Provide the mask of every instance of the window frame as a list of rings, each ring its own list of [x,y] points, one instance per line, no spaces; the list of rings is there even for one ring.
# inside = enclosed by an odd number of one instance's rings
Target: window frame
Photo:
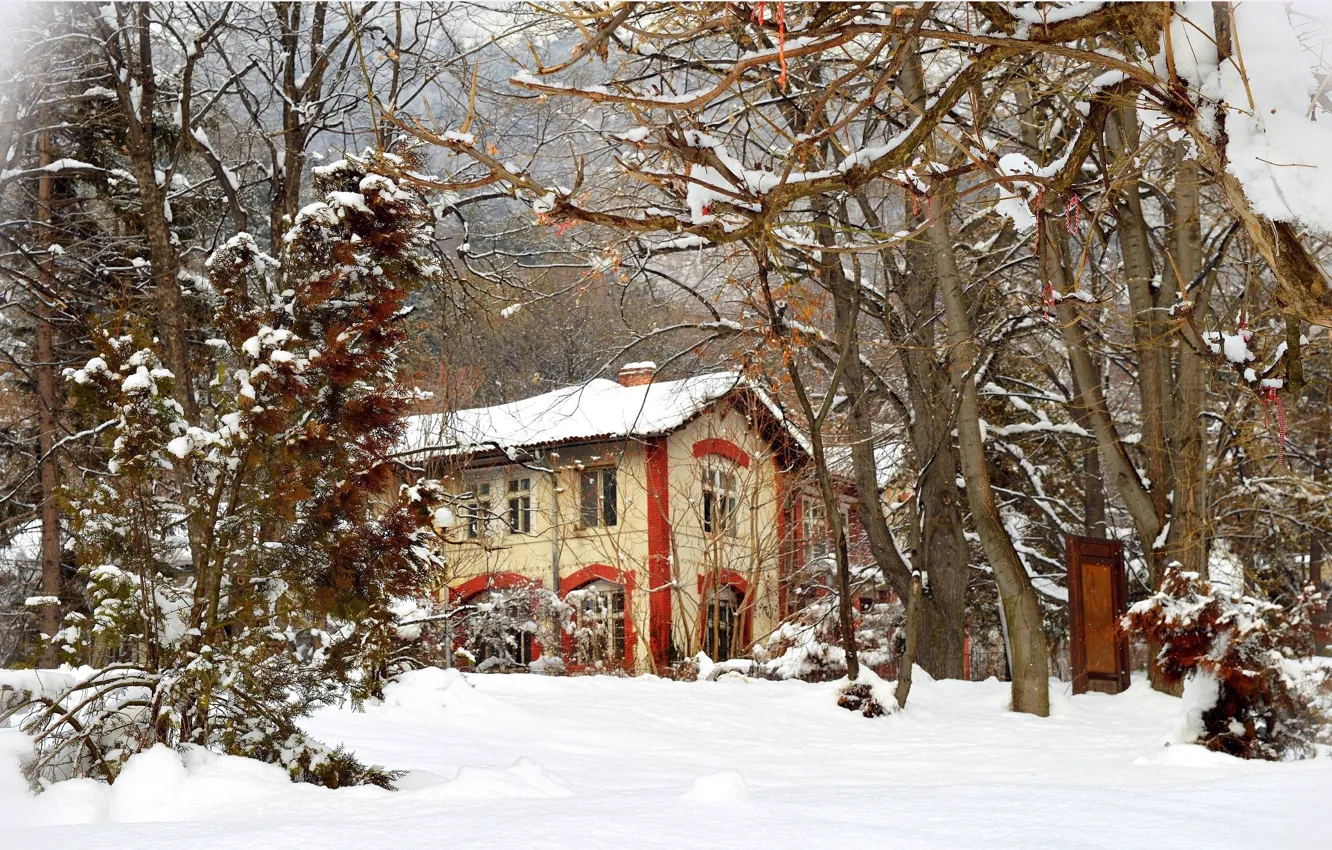
[[[506,479],[506,524],[509,534],[532,534],[532,480],[530,475]]]
[[[822,499],[806,495],[802,500],[801,515],[802,554],[806,565],[817,559],[825,558],[832,552],[826,509]]]
[[[590,647],[574,645],[572,649],[575,662],[579,667],[590,669],[606,668],[613,669],[624,666],[628,657],[628,620],[629,588],[624,584],[604,578],[598,578],[572,591],[570,595],[578,594],[574,612],[575,632],[588,626],[583,619],[586,615],[593,614],[598,618],[598,626],[605,628],[599,636],[604,643],[598,653],[596,644]]]
[[[578,470],[579,483],[578,500],[580,529],[613,528],[618,526],[619,513],[618,506],[618,467],[613,465],[587,466]]]
[[[485,536],[486,527],[490,510],[491,485],[487,482],[478,484],[472,488],[471,497],[468,503],[467,530],[467,538],[474,540]]]
[[[704,534],[709,537],[738,537],[738,524],[736,520],[739,506],[736,465],[727,458],[713,457],[702,463],[700,481],[702,494],[701,505],[701,523]]]
[[[702,648],[714,662],[730,660],[733,652],[738,648],[737,641],[744,636],[744,598],[735,587],[728,583],[711,589],[704,597]],[[721,639],[723,635],[726,639],[724,646]]]

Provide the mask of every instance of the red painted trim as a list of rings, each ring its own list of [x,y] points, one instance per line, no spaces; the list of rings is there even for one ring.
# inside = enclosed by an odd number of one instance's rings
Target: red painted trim
[[[733,587],[741,597],[741,607],[739,612],[743,642],[747,648],[753,643],[752,630],[752,612],[758,600],[750,596],[750,584],[741,573],[730,569],[722,568],[705,573],[700,573],[697,577],[699,598],[698,633],[703,635],[707,606],[705,601],[706,595],[705,591],[716,585]]]
[[[510,572],[480,574],[457,585],[449,588],[450,603],[462,602],[484,591],[495,589],[511,589],[517,587],[535,587],[540,583],[533,578]]]
[[[559,592],[561,597],[565,597],[571,592],[596,580],[603,579],[623,586],[625,594],[625,607],[624,611],[625,625],[624,633],[625,641],[623,667],[627,670],[633,671],[637,637],[633,616],[633,596],[635,585],[633,572],[620,571],[603,564],[591,564],[561,578]],[[566,658],[573,656],[571,637],[566,634],[564,642]],[[569,669],[577,669],[575,665],[571,665]]]
[[[751,466],[751,458],[746,452],[733,442],[722,438],[706,438],[693,443],[693,454],[695,458],[701,458],[707,455],[715,455],[727,458],[742,467],[747,468]]]
[[[790,583],[795,570],[798,540],[796,535],[799,528],[795,507],[798,497],[787,478],[792,474],[783,468],[779,458],[773,457],[774,483],[777,504],[776,525],[778,538],[777,593],[778,619],[785,619],[789,612]]]
[[[651,661],[659,672],[665,670],[669,662],[673,616],[672,612],[671,569],[671,535],[669,509],[669,464],[666,438],[654,438],[646,444],[646,479],[648,524],[647,555],[649,644]]]
[[[536,588],[540,586],[540,582],[530,577],[510,572],[501,572],[478,575],[454,587],[449,587],[449,599],[451,605],[461,604],[485,591],[518,588]],[[543,647],[539,641],[532,640],[532,656],[534,660],[543,656]],[[459,635],[454,638],[454,651],[465,646],[465,636]]]
[[[700,595],[704,592],[705,588],[709,588],[715,585],[732,586],[744,597],[749,592],[749,583],[740,572],[730,569],[723,568],[700,573],[697,577],[697,584]]]
[[[971,636],[969,630],[964,630],[964,680],[971,681]]]

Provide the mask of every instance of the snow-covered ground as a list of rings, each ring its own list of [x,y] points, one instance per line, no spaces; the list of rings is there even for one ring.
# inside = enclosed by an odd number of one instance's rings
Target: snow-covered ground
[[[159,749],[134,757],[113,789],[84,779],[61,783],[37,798],[26,795],[16,770],[17,733],[0,729],[0,846],[4,848],[256,848],[552,847],[1221,848],[1332,848],[1332,757],[1285,764],[1244,762],[1187,745],[1163,745],[1178,735],[1182,703],[1136,684],[1127,694],[1068,697],[1058,684],[1048,720],[1008,713],[1005,684],[918,681],[905,714],[869,720],[834,707],[832,686],[729,679],[700,683],[594,677],[475,676],[425,669],[390,687],[386,700],[363,711],[328,710],[309,720],[308,729],[326,743],[343,742],[368,761],[411,772],[398,793],[363,787],[335,791],[289,783],[277,768],[239,759]]]

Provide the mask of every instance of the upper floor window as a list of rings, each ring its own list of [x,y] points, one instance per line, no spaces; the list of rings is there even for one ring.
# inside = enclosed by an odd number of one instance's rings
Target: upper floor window
[[[801,507],[801,527],[804,559],[807,563],[826,557],[830,551],[825,506],[821,500],[805,499]]]
[[[585,469],[580,474],[580,512],[581,526],[585,528],[606,527],[615,527],[618,521],[616,467],[603,467],[592,469]]]
[[[475,487],[472,499],[467,508],[467,537],[473,539],[480,537],[484,533],[490,510],[490,483],[482,483]]]
[[[531,479],[526,477],[509,480],[507,487],[508,527],[511,532],[518,533],[531,533],[532,510],[531,501]]]
[[[717,464],[704,467],[702,473],[702,493],[703,531],[708,534],[724,534],[734,537],[737,533],[735,518],[737,502],[736,497],[734,473],[729,466]]]

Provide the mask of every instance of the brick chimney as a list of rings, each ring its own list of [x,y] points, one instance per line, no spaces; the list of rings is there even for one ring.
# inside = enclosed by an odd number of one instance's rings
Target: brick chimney
[[[628,387],[650,384],[654,378],[657,367],[656,363],[651,361],[643,361],[624,365],[619,372],[618,380],[621,385]]]

